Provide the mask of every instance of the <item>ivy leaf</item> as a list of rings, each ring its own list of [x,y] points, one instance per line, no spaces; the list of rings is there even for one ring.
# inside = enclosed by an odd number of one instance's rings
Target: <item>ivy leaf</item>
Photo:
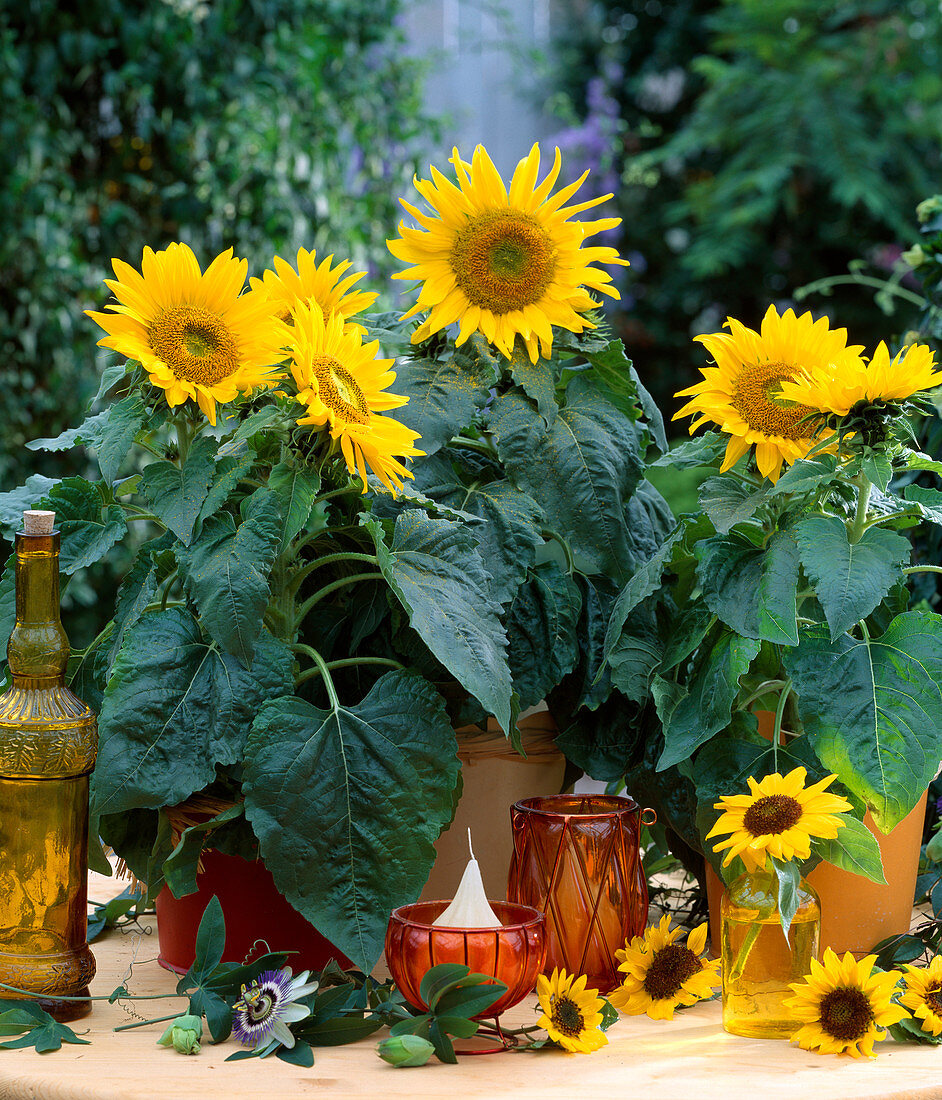
[[[153,512],[186,546],[190,543],[195,525],[207,496],[215,472],[214,455],[217,444],[211,436],[201,436],[194,441],[181,468],[169,461],[161,460],[149,464],[143,471],[141,493],[148,501]]]
[[[69,575],[100,560],[128,531],[123,509],[115,504],[104,506],[99,486],[79,477],[69,477],[54,485],[40,503],[40,507],[56,512],[56,525],[61,534],[60,572]]]
[[[495,434],[499,453],[515,483],[542,507],[547,527],[564,535],[584,563],[583,572],[604,573],[624,583],[630,577],[635,556],[625,510],[642,474],[638,428],[595,391],[588,379],[576,378],[567,391],[568,402],[549,427],[533,415],[529,399],[516,389],[494,399],[489,426]]]
[[[272,468],[268,482],[268,488],[274,493],[281,515],[281,531],[278,552],[282,552],[291,541],[306,525],[315,499],[320,486],[320,478],[315,470],[297,467],[283,461]]]
[[[881,884],[886,884],[878,841],[864,823],[844,812],[840,818],[844,823],[844,827],[838,829],[838,835],[835,839],[814,838],[812,848],[823,860],[851,873],[863,876]]]
[[[745,535],[732,532],[701,541],[695,547],[698,564],[697,574],[705,602],[711,611],[741,635],[783,645],[796,645],[798,641],[797,616],[797,588],[799,572],[798,547],[786,532],[776,532],[765,547],[757,546]]]
[[[753,486],[730,474],[721,474],[706,479],[700,486],[699,495],[699,502],[719,534],[726,534],[735,526],[752,518],[768,496],[768,487],[766,483],[759,487]]]
[[[823,608],[833,640],[870,614],[902,576],[902,565],[910,559],[911,547],[906,537],[879,527],[868,528],[857,543],[849,543],[847,527],[842,520],[834,516],[814,515],[801,520],[792,530],[799,549],[801,563]]]
[[[659,771],[689,758],[696,749],[729,724],[733,703],[738,693],[740,677],[746,672],[759,651],[759,641],[741,637],[724,627],[712,648],[699,658],[685,691],[665,703],[664,713],[658,705],[658,711],[664,725],[665,747],[657,766]]]
[[[381,953],[389,910],[420,893],[434,858],[433,842],[452,817],[452,794],[459,772],[455,739],[440,695],[417,674],[396,671],[382,676],[359,704],[322,710],[294,696],[264,702],[253,726],[244,755],[245,812],[259,841],[261,853],[281,892],[320,931],[367,973]]]
[[[845,634],[830,642],[822,625],[804,632],[798,647],[784,651],[785,666],[794,683],[803,728],[823,766],[837,774],[841,782],[868,805],[878,826],[887,833],[912,810],[938,769],[942,727],[942,617],[933,613],[911,610],[895,617],[880,639],[857,639]]]
[[[502,370],[483,337],[476,333],[448,359],[404,358],[397,363],[396,392],[409,398],[408,405],[397,414],[407,426],[421,435],[420,445],[427,455],[432,455],[473,420],[476,410],[483,408],[489,397],[490,388],[499,377]]]
[[[177,549],[177,557],[187,593],[199,609],[201,620],[212,637],[247,668],[252,665],[254,644],[262,628],[262,619],[270,598],[269,574],[285,530],[275,494],[262,488],[245,503],[245,518],[237,529],[232,515],[224,513],[208,518],[196,542]]]
[[[509,365],[510,374],[513,380],[536,405],[537,410],[548,427],[555,418],[558,410],[555,394],[555,380],[550,363],[540,357],[535,363],[531,362],[527,351],[521,340],[517,339]]]
[[[247,672],[233,657],[207,644],[191,614],[182,607],[147,613],[127,632],[106,689],[99,721],[99,761],[92,778],[93,812],[115,814],[138,807],[157,808],[178,803],[214,780],[217,764],[230,765],[241,760],[243,744],[255,712],[263,700],[291,689],[293,658],[287,648],[267,634],[257,640],[252,668]]]
[[[0,1048],[15,1049],[34,1047],[39,1054],[59,1050],[63,1042],[79,1045],[88,1045],[88,1041],[79,1038],[71,1028],[58,1022],[35,1002],[6,1001],[6,1010],[0,1013],[0,1035],[10,1035],[26,1032],[18,1038],[0,1043]]]
[[[576,583],[553,562],[546,562],[537,567],[517,592],[507,617],[508,654],[514,689],[519,697],[521,710],[535,705],[574,668],[579,656],[577,626],[582,606],[581,593]]]
[[[503,730],[509,732],[513,725],[511,676],[507,661],[507,636],[489,592],[489,575],[485,570],[474,539],[465,527],[410,509],[397,517],[391,546],[387,548],[380,522],[365,515],[362,520],[373,536],[381,571],[407,613],[411,624],[440,663],[495,717]]]

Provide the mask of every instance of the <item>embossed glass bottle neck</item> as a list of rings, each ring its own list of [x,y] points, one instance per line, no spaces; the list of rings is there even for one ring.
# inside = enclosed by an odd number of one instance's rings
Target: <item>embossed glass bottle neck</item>
[[[59,556],[60,537],[58,532],[40,535],[17,532],[16,537],[16,622],[8,643],[7,654],[15,687],[44,688],[62,684],[70,650],[68,639],[60,621]]]

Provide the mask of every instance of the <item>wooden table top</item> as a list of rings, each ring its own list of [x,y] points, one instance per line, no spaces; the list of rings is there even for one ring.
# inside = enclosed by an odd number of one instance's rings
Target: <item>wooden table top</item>
[[[916,1044],[878,1043],[876,1061],[813,1054],[781,1041],[753,1040],[725,1034],[721,1026],[719,1001],[704,1003],[678,1013],[673,1021],[654,1021],[644,1017],[623,1017],[608,1031],[609,1045],[588,1056],[554,1050],[461,1058],[457,1067],[434,1062],[419,1069],[393,1069],[375,1055],[375,1044],[386,1032],[348,1046],[315,1049],[315,1066],[303,1070],[273,1058],[225,1063],[224,1059],[240,1047],[232,1038],[216,1047],[207,1041],[198,1056],[187,1057],[156,1044],[165,1024],[116,1033],[112,1029],[133,1019],[121,1005],[101,1001],[90,1016],[72,1026],[91,1046],[64,1045],[60,1051],[40,1055],[31,1049],[0,1051],[0,1100],[162,1100],[312,1097],[421,1100],[465,1098],[529,1100],[640,1097],[686,1100],[761,1100],[769,1097],[814,1100],[942,1097],[942,1048]],[[152,918],[144,918],[144,931],[109,931],[92,946],[99,965],[91,993],[107,996],[124,981],[133,994],[173,992],[176,978],[157,965],[157,940]],[[534,997],[504,1015],[511,1027],[534,1022]],[[120,891],[124,884],[94,876],[89,895],[100,899]],[[146,1015],[164,1015],[177,1007],[174,1001],[151,1001],[130,1006]]]

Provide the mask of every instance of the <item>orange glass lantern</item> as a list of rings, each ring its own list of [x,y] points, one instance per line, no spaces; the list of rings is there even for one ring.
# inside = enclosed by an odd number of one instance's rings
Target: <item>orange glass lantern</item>
[[[465,964],[474,972],[490,975],[507,984],[507,992],[476,1019],[493,1019],[520,1001],[531,992],[542,969],[545,943],[543,914],[530,906],[492,900],[490,904],[502,927],[486,928],[456,928],[432,925],[436,918],[445,911],[450,902],[437,900],[410,904],[395,909],[391,914],[385,940],[385,956],[391,975],[405,998],[412,1006],[424,1012],[428,1007],[419,994],[420,983],[428,970],[441,963]]]
[[[642,933],[647,923],[648,895],[639,846],[641,824],[653,824],[657,817],[652,810],[642,811],[634,799],[604,795],[558,795],[521,800],[511,808],[514,848],[508,883],[508,899],[543,911],[546,918],[546,951],[544,973],[558,966],[571,974],[588,976],[588,985],[606,993],[621,983],[614,951],[623,948],[626,940]]]

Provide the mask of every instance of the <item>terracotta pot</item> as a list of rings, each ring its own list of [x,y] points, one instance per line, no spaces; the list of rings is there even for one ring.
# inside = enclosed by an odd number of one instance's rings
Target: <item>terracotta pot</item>
[[[256,957],[267,949],[257,941],[264,940],[272,951],[297,951],[287,960],[293,971],[320,970],[334,957],[343,967],[353,967],[352,963],[291,906],[278,891],[270,873],[260,861],[250,861],[206,848],[201,857],[202,870],[197,876],[198,890],[177,900],[165,886],[156,899],[160,966],[177,973],[185,973],[194,961],[197,929],[204,912],[213,895],[219,898],[226,924],[226,939],[222,962],[241,962],[250,956]]]
[[[926,801],[925,793],[914,809],[890,834],[884,834],[875,826],[869,812],[863,820],[878,841],[887,884],[881,885],[823,862],[807,875],[807,881],[819,895],[821,911],[820,952],[829,946],[840,955],[849,950],[858,958],[864,957],[882,939],[909,931],[910,927]],[[706,875],[710,917],[711,949],[714,958],[719,956],[719,906],[723,891],[722,882],[707,862]]]
[[[540,710],[522,718],[519,723],[527,758],[523,758],[512,748],[494,719],[489,719],[486,733],[472,726],[456,730],[462,767],[463,790],[453,823],[436,841],[436,860],[419,900],[424,901],[453,898],[469,859],[468,836],[469,827],[488,899],[506,898],[507,880],[513,848],[513,838],[508,819],[509,809],[516,801],[534,795],[558,793],[562,788],[566,759],[553,742],[559,729],[547,710]]]

